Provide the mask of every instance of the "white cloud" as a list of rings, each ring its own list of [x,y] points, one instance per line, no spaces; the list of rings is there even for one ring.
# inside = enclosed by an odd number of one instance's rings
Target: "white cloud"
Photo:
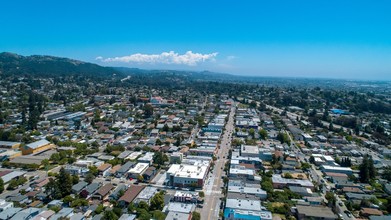
[[[228,56],[227,55],[226,60],[230,61],[238,58],[239,57],[235,56],[231,55],[232,56]]]
[[[160,54],[144,54],[138,53],[127,56],[119,57],[108,58],[104,58],[100,56],[95,59],[104,62],[112,62],[133,63],[137,63],[142,64],[140,63],[156,64],[160,63],[161,64],[177,64],[184,65],[195,66],[199,63],[207,61],[214,61],[218,53],[216,52],[208,54],[194,53],[191,51],[187,51],[186,53],[182,54],[175,53],[173,50],[169,52],[163,52]]]

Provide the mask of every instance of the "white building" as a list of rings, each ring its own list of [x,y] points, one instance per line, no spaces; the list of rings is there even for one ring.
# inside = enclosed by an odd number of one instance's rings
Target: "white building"
[[[170,185],[174,186],[185,187],[187,186],[202,187],[207,176],[209,166],[204,164],[195,165],[181,164],[172,164],[168,171],[167,172],[167,178]]]
[[[147,152],[146,154],[139,158],[138,159],[137,161],[141,163],[149,163],[147,164],[152,165],[153,161],[154,153],[152,152]]]
[[[241,145],[241,156],[244,157],[259,157],[259,150],[258,146],[246,145]]]
[[[135,204],[137,204],[142,201],[147,202],[145,203],[150,204],[150,201],[153,196],[157,193],[157,188],[155,187],[151,187],[149,186],[145,188],[139,193],[134,201]]]
[[[10,208],[14,207],[13,202],[7,202],[3,199],[0,199],[0,212],[1,212],[9,208]]]
[[[138,178],[140,176],[148,169],[149,165],[148,163],[139,163],[137,164],[132,168],[128,171],[128,176],[134,178]]]

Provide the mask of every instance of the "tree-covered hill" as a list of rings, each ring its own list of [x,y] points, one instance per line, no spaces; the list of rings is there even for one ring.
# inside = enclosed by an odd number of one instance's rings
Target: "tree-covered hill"
[[[65,58],[56,57],[52,56],[34,55],[30,56],[24,56],[12,53],[4,52],[0,54],[0,75],[3,77],[13,76],[18,75],[22,76],[27,75],[31,76],[48,77],[68,76],[75,75],[81,75],[89,77],[95,76],[100,78],[102,77],[107,78],[105,77],[121,76],[122,73],[110,67],[103,67],[96,64]]]

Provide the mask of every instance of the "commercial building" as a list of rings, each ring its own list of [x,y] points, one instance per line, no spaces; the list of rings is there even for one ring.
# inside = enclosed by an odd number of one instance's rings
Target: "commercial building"
[[[229,172],[229,176],[232,177],[239,178],[254,179],[255,173],[255,171],[251,169],[240,168],[238,167],[236,168],[230,168]]]
[[[209,156],[211,157],[217,153],[217,149],[216,147],[200,146],[201,147],[193,148],[189,149],[188,154],[192,155],[203,156]]]
[[[4,175],[1,176],[1,180],[2,179],[4,183],[7,183],[13,179],[17,179],[25,175],[27,173],[24,171],[11,171],[13,172],[9,172]]]
[[[168,212],[168,213],[165,219],[166,220],[190,220],[191,218],[191,212],[190,214],[186,213],[182,213],[173,211],[172,211]]]
[[[210,166],[202,164],[198,165],[176,164],[172,164],[168,171],[167,172],[167,178],[169,185],[176,186],[185,187],[189,186],[194,187],[202,187],[205,181],[209,167]]]
[[[272,177],[273,187],[276,188],[280,189],[291,186],[299,186],[311,189],[312,191],[314,188],[314,186],[312,182],[308,180],[292,179],[283,178],[281,175],[274,174]]]
[[[169,212],[173,211],[181,213],[191,214],[195,209],[195,205],[190,203],[184,203],[174,202],[170,202],[167,206],[163,208],[163,212]]]
[[[22,154],[25,155],[33,154],[41,152],[46,150],[51,149],[55,147],[55,145],[50,143],[50,142],[44,139],[25,145],[21,150],[22,150]]]
[[[238,193],[242,194],[253,195],[258,197],[263,200],[267,198],[267,192],[261,189],[260,186],[258,187],[243,186],[239,186],[229,185],[228,188],[228,192]]]
[[[241,156],[246,157],[259,157],[259,150],[258,146],[246,145],[241,145],[241,151],[240,149],[241,155]]]
[[[225,219],[236,220],[248,219],[261,220],[272,220],[272,213],[261,206],[261,202],[259,200],[241,199],[227,199],[226,204],[226,206],[224,210],[224,217]]]
[[[0,141],[0,142],[0,148],[13,149],[18,149],[20,147],[21,143],[19,142],[2,141]]]
[[[226,208],[224,211],[224,218],[228,220],[272,220],[272,214],[271,212],[266,210],[259,211],[255,211],[236,209]]]
[[[298,220],[312,219],[317,220],[334,220],[338,219],[337,217],[332,211],[329,207],[321,206],[309,206],[297,205],[296,208],[296,213]]]
[[[324,165],[320,167],[322,168],[321,169],[324,173],[328,172],[333,173],[342,173],[348,175],[352,175],[353,172],[351,168],[347,167],[341,167],[335,166]]]
[[[260,149],[259,150],[259,159],[260,159],[264,161],[272,161],[273,155],[273,153],[270,148],[262,148]]]
[[[184,191],[176,191],[174,195],[173,200],[177,202],[192,203],[196,203],[200,198],[199,199],[199,194],[198,192]]]

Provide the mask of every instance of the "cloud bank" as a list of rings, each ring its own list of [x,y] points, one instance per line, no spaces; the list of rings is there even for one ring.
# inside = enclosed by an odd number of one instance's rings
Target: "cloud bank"
[[[218,53],[216,52],[208,54],[194,53],[192,51],[188,51],[183,54],[176,53],[173,51],[168,52],[163,52],[160,54],[144,54],[138,53],[127,56],[108,58],[104,58],[100,56],[95,59],[104,62],[113,62],[132,63],[136,63],[143,64],[141,63],[154,64],[175,64],[182,65],[195,66],[200,63],[207,61],[214,61]]]

